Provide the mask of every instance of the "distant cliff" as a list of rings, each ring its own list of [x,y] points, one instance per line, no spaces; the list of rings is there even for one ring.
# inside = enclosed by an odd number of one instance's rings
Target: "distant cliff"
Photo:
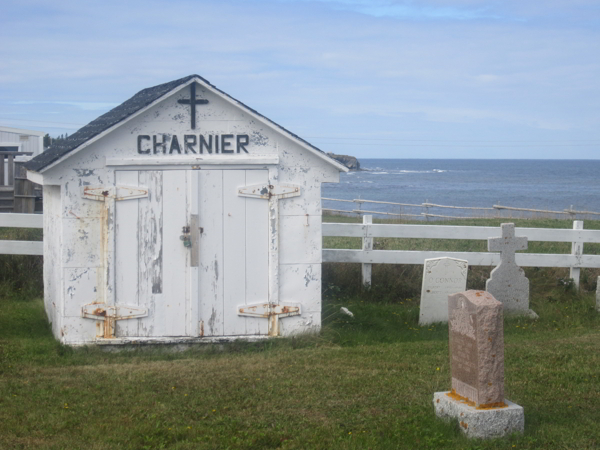
[[[327,153],[328,156],[334,159],[347,167],[351,170],[360,170],[360,163],[357,159],[356,157],[345,155],[339,155],[331,153]]]

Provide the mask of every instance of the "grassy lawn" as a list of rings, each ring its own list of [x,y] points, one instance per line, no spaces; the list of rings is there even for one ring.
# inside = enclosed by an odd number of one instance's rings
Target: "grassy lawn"
[[[526,408],[526,435],[497,441],[466,441],[455,424],[442,423],[433,416],[432,393],[449,388],[450,380],[446,326],[418,327],[418,306],[414,299],[392,304],[371,303],[360,298],[329,298],[324,307],[325,326],[320,336],[276,340],[257,344],[234,344],[224,349],[209,347],[176,353],[154,350],[109,353],[91,348],[73,350],[57,344],[50,335],[40,300],[4,299],[0,302],[0,449],[34,448],[39,449],[260,449],[264,448],[305,449],[469,448],[473,449],[518,448],[588,449],[600,447],[600,323],[592,295],[569,295],[554,303],[532,301],[532,306],[541,316],[540,320],[512,319],[505,321],[506,359],[506,397]],[[338,312],[341,305],[349,308],[355,315],[353,319]]]
[[[335,281],[359,274],[353,267],[325,267],[324,328],[319,335],[273,340],[254,344],[234,343],[225,347],[199,347],[182,352],[148,349],[114,353],[91,348],[72,349],[59,345],[51,336],[40,299],[16,284],[0,284],[0,450],[9,449],[383,449],[600,449],[600,315],[596,312],[591,280],[579,295],[557,280],[564,274],[548,269],[531,270],[531,308],[541,316],[538,320],[515,318],[505,319],[505,397],[525,407],[525,435],[490,441],[473,441],[463,438],[456,424],[440,422],[433,416],[432,393],[450,388],[447,325],[418,327],[418,288],[406,281],[405,295],[386,288],[399,274],[390,270],[373,271],[381,286],[366,292],[339,286]],[[420,289],[419,267],[404,269],[404,278],[416,277]],[[339,313],[342,305],[354,312],[354,318]],[[481,283],[470,271],[469,284]]]

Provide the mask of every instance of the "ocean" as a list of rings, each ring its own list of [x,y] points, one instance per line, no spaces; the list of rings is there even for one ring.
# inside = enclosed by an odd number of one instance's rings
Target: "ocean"
[[[600,160],[548,160],[416,159],[360,159],[361,171],[341,173],[339,183],[325,183],[322,188],[322,197],[348,200],[359,199],[411,204],[432,203],[441,205],[491,208],[495,205],[556,211],[562,211],[572,207],[576,210],[600,212]],[[406,214],[420,214],[424,209],[392,205],[363,203],[361,209]],[[495,211],[457,210],[442,208],[429,208],[428,213],[455,216],[493,216]],[[356,204],[323,200],[323,209],[356,210]],[[513,217],[519,217],[518,213],[513,213]],[[597,220],[600,216],[589,216]]]

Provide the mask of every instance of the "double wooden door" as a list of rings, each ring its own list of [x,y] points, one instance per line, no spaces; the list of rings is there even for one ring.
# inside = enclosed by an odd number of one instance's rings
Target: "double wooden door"
[[[145,317],[116,321],[116,337],[234,336],[268,334],[267,319],[238,316],[238,306],[268,302],[269,247],[268,236],[268,201],[261,199],[238,196],[239,188],[268,182],[268,170],[158,170],[154,171],[117,171],[114,183],[118,186],[142,187],[148,190],[148,197],[115,202],[115,304],[134,305],[148,309]]]

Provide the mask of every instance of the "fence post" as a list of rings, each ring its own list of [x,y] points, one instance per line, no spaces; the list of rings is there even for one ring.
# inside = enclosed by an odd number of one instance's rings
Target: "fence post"
[[[579,291],[580,281],[580,268],[571,267],[569,276],[573,279],[576,290]],[[583,253],[583,242],[572,242],[572,249],[571,254],[577,256],[581,256]],[[582,230],[584,223],[582,220],[573,220],[573,230]]]
[[[356,204],[356,212],[358,217],[362,216],[361,215],[361,208],[363,201],[362,201],[359,196],[359,199],[355,199],[353,200]]]
[[[14,164],[15,168],[14,185],[14,207],[13,209],[15,213],[24,213],[33,214],[35,210],[35,199],[36,199],[33,182],[29,181],[26,176],[26,170],[24,166],[24,162],[15,161]]]
[[[596,311],[600,312],[600,275],[597,279],[596,298]]]
[[[370,263],[362,263],[362,285],[367,288],[371,286],[372,264]],[[373,237],[362,237],[362,251],[368,251],[373,250]],[[372,215],[363,215],[363,225],[366,225],[364,230],[368,230],[368,225],[372,224]]]

